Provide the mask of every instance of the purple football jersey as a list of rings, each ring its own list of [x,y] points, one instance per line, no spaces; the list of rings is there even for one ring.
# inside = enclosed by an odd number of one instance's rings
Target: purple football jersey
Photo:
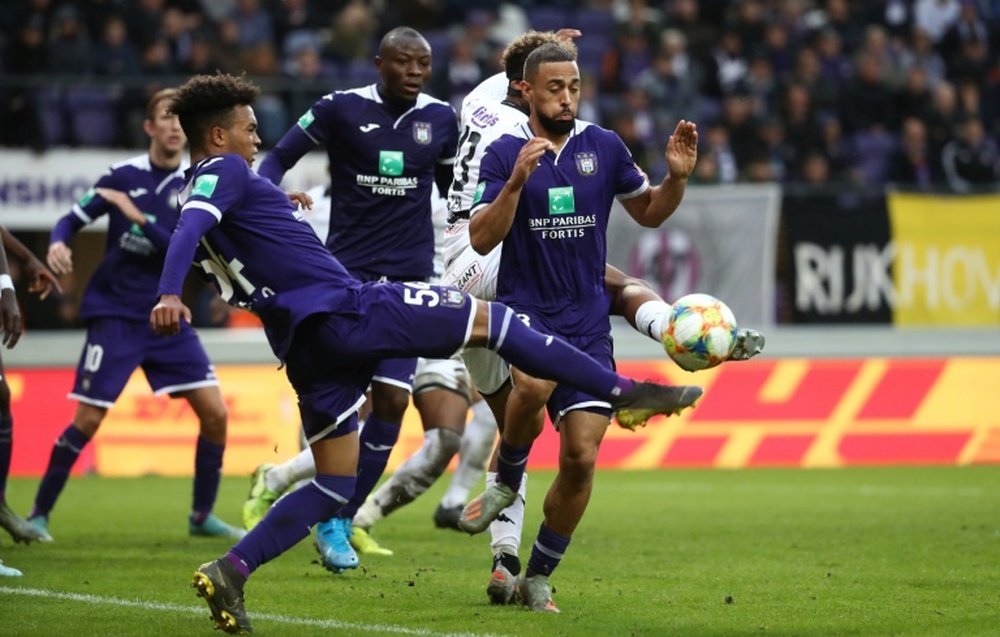
[[[183,215],[192,210],[209,212],[218,222],[201,239],[193,264],[210,275],[224,300],[233,305],[247,309],[261,316],[270,345],[279,358],[283,357],[295,328],[305,317],[322,312],[357,314],[359,284],[326,249],[285,192],[252,171],[246,161],[238,155],[230,154],[203,159],[187,173],[188,180],[181,194]],[[176,273],[165,270],[160,293],[177,293],[172,289],[165,289],[163,280],[176,285]]]
[[[628,150],[617,134],[580,120],[558,155],[546,151],[522,191],[511,230],[504,240],[498,276],[497,299],[517,310],[544,317],[545,323],[560,334],[591,334],[610,330],[608,315],[610,300],[604,285],[607,225],[614,197],[627,198],[639,195],[649,187],[647,179],[635,164]],[[482,195],[474,204],[473,213],[495,199],[511,174],[520,149],[533,135],[525,122],[489,145],[482,162],[479,186]]]
[[[173,170],[157,169],[146,154],[113,165],[53,228],[51,240],[68,243],[74,233],[103,215],[108,214],[108,231],[104,258],[89,281],[83,296],[80,313],[82,319],[111,316],[133,320],[146,321],[157,298],[156,290],[169,238],[178,221],[177,194],[183,184],[183,165]],[[144,213],[149,222],[141,227],[127,219],[119,210],[96,193],[94,188],[109,188],[127,193],[136,207]]]
[[[374,85],[328,94],[317,101],[282,139],[260,167],[260,174],[279,184],[284,172],[278,161],[289,167],[316,144],[323,144],[329,158],[332,185],[329,234],[325,245],[348,270],[365,278],[384,275],[397,279],[426,279],[433,275],[434,236],[431,218],[431,194],[435,164],[452,164],[457,149],[458,127],[455,112],[447,103],[421,93],[413,107],[401,114],[395,113],[383,101]]]

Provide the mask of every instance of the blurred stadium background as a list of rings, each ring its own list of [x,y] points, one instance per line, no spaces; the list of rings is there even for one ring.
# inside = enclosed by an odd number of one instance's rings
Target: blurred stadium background
[[[43,258],[52,225],[110,164],[147,148],[140,124],[146,96],[198,72],[248,72],[265,90],[256,108],[265,150],[322,93],[374,82],[373,49],[385,30],[404,23],[422,31],[434,50],[434,75],[427,92],[456,106],[475,84],[495,72],[503,45],[526,30],[576,27],[585,89],[579,117],[616,129],[653,180],[664,176],[663,144],[679,117],[696,121],[701,135],[698,167],[681,210],[659,231],[642,230],[618,217],[608,236],[612,262],[653,282],[668,301],[690,291],[710,292],[730,304],[742,324],[765,330],[769,345],[761,360],[688,375],[671,366],[653,343],[616,327],[618,354],[629,374],[704,383],[708,392],[697,410],[633,434],[613,430],[602,451],[602,466],[631,468],[1000,463],[1000,183],[1000,0],[615,0],[534,2],[258,0],[17,0],[0,14],[0,221]],[[65,399],[83,338],[77,314],[80,293],[104,248],[101,227],[75,238],[76,273],[62,279],[64,295],[41,302],[28,296],[20,272],[14,271],[28,331],[18,349],[4,354],[17,420],[13,475],[40,475],[53,439],[70,419],[74,405]],[[229,310],[193,279],[186,295],[218,368],[232,416],[225,471],[244,475],[260,462],[286,458],[298,448],[298,421],[292,394],[251,317]],[[196,427],[185,405],[152,397],[138,373],[75,469],[104,475],[187,474]],[[302,188],[323,183],[326,161],[318,152],[291,172],[284,185]],[[419,424],[410,417],[392,464],[420,445]],[[556,440],[547,436],[531,460],[535,467],[553,466]]]

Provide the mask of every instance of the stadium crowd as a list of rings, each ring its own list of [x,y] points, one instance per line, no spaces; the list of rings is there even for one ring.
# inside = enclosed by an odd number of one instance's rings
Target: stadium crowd
[[[257,107],[265,149],[323,92],[374,82],[373,48],[385,30],[404,23],[419,29],[431,44],[436,62],[430,93],[457,105],[471,88],[497,70],[503,44],[528,29],[580,28],[580,66],[588,80],[580,116],[618,131],[640,163],[656,174],[665,170],[660,143],[681,117],[697,122],[704,136],[695,180],[699,183],[761,181],[874,184],[894,183],[906,188],[963,192],[995,188],[1000,172],[997,143],[1000,132],[1000,0],[611,0],[532,2],[360,0],[20,0],[0,17],[4,80],[0,88],[0,143],[11,147],[64,145],[138,147],[142,106],[152,90],[182,82],[190,74],[215,71],[247,72],[266,89]]]

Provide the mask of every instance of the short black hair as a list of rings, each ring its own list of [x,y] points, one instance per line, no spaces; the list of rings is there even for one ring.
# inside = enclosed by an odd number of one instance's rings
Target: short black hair
[[[523,78],[530,82],[537,74],[540,65],[545,63],[568,62],[575,62],[576,58],[575,54],[564,47],[553,43],[548,43],[540,46],[530,53],[525,60]]]
[[[408,40],[413,41],[423,41],[430,48],[423,35],[415,29],[405,26],[394,28],[385,34],[381,40],[378,51],[380,56],[385,55],[386,50],[398,41]]]
[[[242,76],[219,73],[214,75],[198,75],[193,77],[180,87],[170,103],[168,110],[177,115],[181,126],[193,149],[201,147],[208,132],[213,126],[228,127],[231,123],[234,106],[252,105],[261,90],[250,80]]]

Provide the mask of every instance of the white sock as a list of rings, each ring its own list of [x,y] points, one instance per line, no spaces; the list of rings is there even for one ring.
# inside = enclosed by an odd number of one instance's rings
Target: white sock
[[[637,310],[635,316],[636,329],[641,333],[660,343],[663,330],[667,325],[672,311],[672,306],[663,301],[655,300],[643,303]]]
[[[274,467],[265,474],[265,480],[267,488],[279,494],[283,493],[294,483],[305,478],[314,477],[316,472],[313,456],[310,448],[306,448],[287,461]]]
[[[495,555],[501,552],[518,555],[523,527],[526,493],[527,474],[525,472],[518,490],[518,495],[513,504],[503,510],[494,521],[490,523],[491,549]],[[496,472],[487,472],[487,486],[496,482]]]
[[[459,462],[448,488],[440,503],[443,508],[453,508],[466,503],[472,490],[476,487],[486,467],[493,449],[497,432],[497,425],[492,412],[485,400],[481,399],[472,405],[473,418],[467,423],[462,438],[459,454]]]

